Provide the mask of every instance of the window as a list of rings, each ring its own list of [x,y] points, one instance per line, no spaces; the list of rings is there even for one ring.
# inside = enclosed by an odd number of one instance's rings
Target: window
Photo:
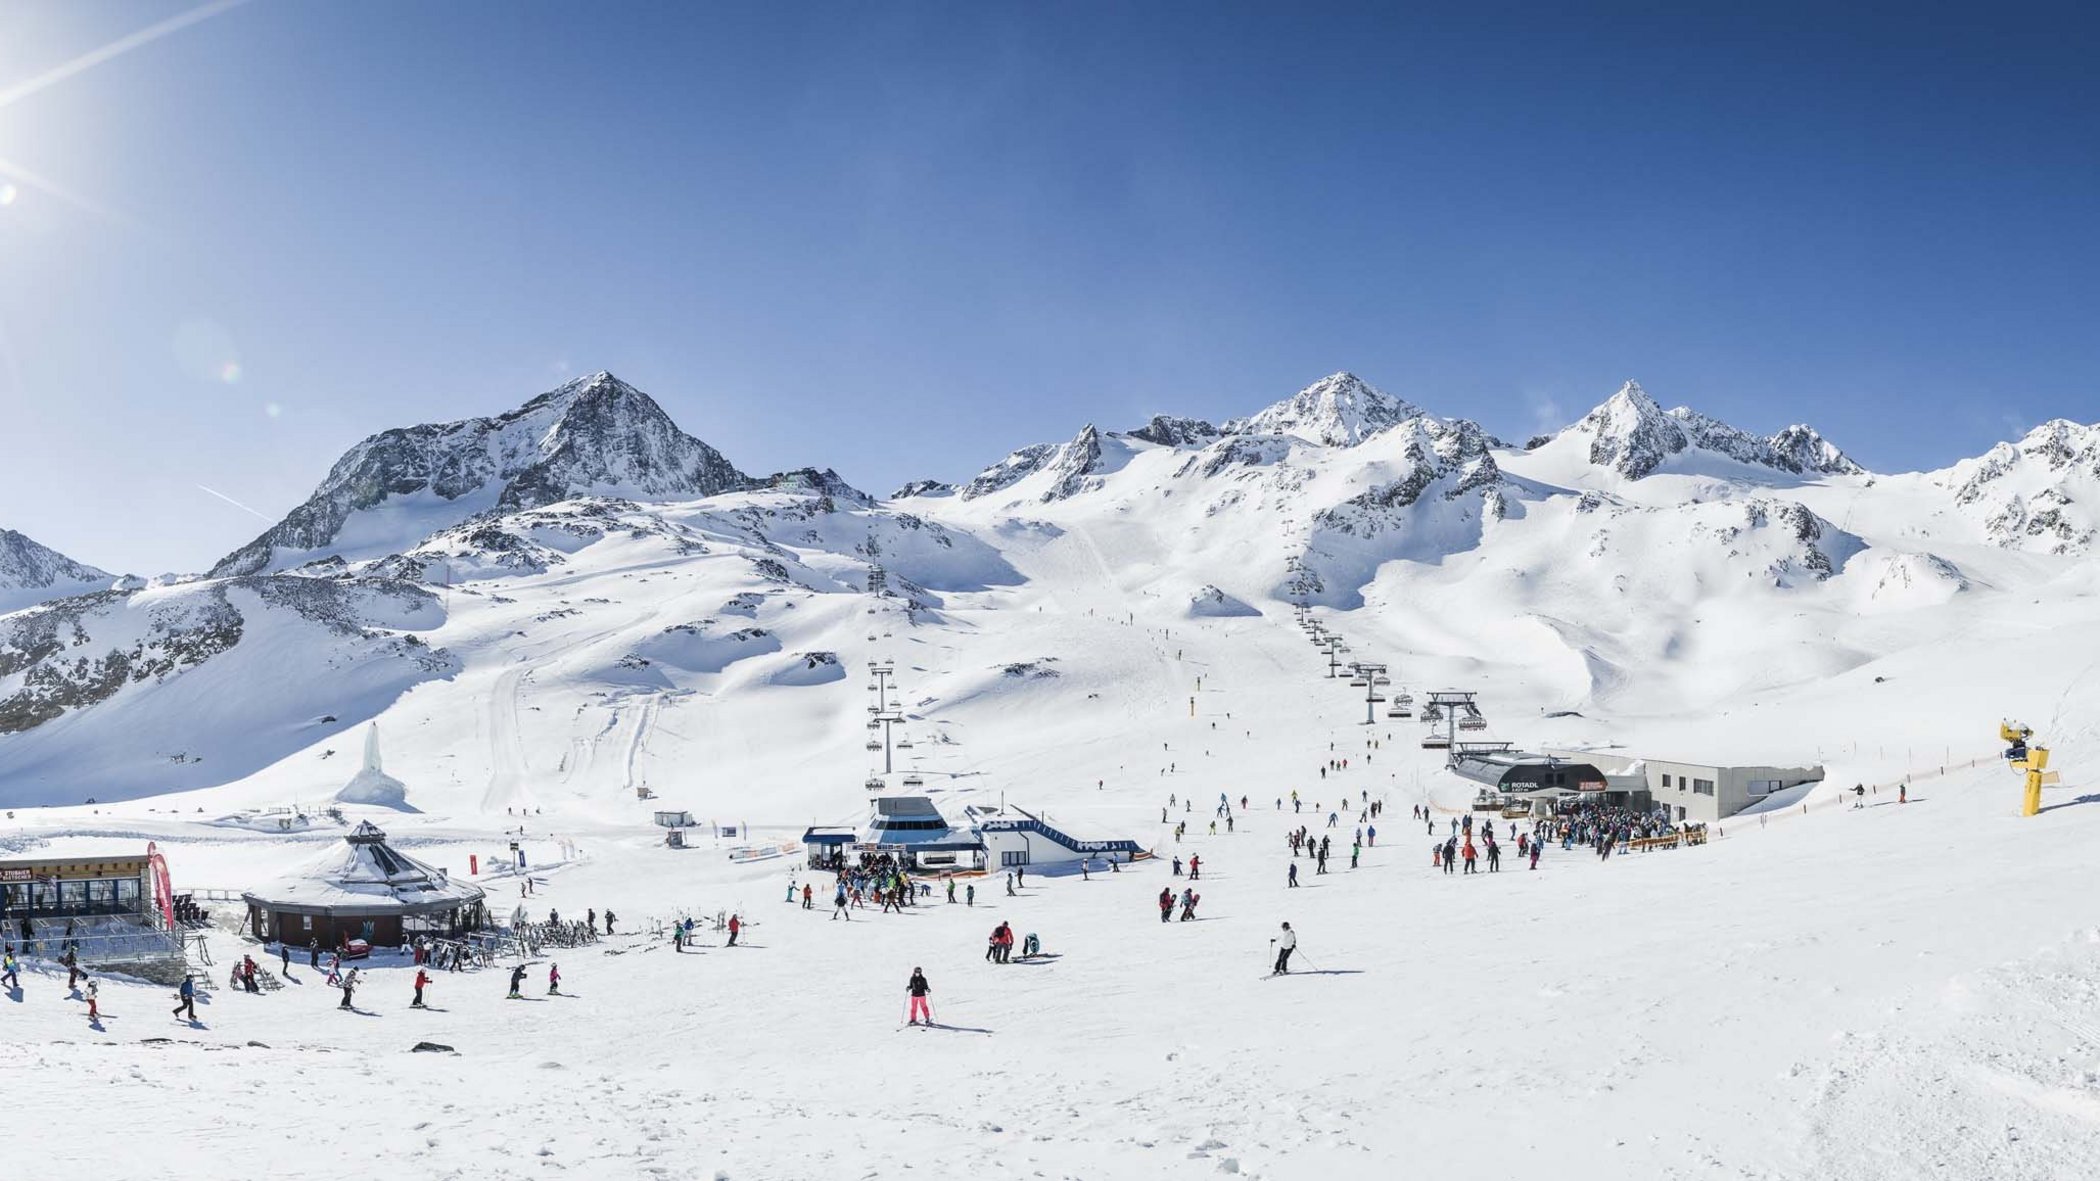
[[[113,880],[115,905],[119,910],[135,912],[141,910],[140,896],[141,892],[139,880],[135,878],[121,878]]]
[[[1020,866],[1028,864],[1029,859],[1027,849],[1020,850],[1007,850],[1001,852],[1001,866],[1006,867]]]
[[[1672,786],[1672,776],[1668,772],[1661,775],[1661,783],[1663,787],[1667,788]]]
[[[1715,785],[1713,780],[1694,778],[1692,782],[1692,789],[1695,794],[1710,796],[1715,795]]]

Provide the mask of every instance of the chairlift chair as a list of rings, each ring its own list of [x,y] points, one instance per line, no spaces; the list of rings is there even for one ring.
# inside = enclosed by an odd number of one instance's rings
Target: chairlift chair
[[[1411,711],[1397,704],[1387,710],[1387,717],[1395,719],[1407,719],[1413,716]]]
[[[1449,749],[1450,741],[1443,735],[1430,735],[1422,740],[1421,745],[1422,749],[1431,750],[1440,750]]]
[[[902,786],[906,788],[917,788],[922,787],[924,782],[921,777],[914,773],[912,774],[907,774],[901,781]]]
[[[908,737],[898,739],[896,743],[897,748],[901,750],[908,750],[913,748],[914,744]]]
[[[1368,682],[1360,677],[1352,679],[1349,683],[1351,687],[1360,688],[1368,687]]]
[[[1372,679],[1376,685],[1382,686],[1389,685],[1391,681],[1390,677],[1385,675],[1378,675]]]
[[[1458,728],[1464,731],[1478,731],[1486,728],[1486,722],[1479,718],[1466,718],[1459,721]]]
[[[865,788],[869,791],[880,791],[884,789],[886,785],[882,779],[878,777],[871,777],[865,781]]]
[[[1367,701],[1371,703],[1383,703],[1388,699],[1384,696],[1373,693],[1367,696]]]
[[[865,744],[867,750],[871,752],[878,752],[882,750],[882,744],[877,741],[871,740]]]

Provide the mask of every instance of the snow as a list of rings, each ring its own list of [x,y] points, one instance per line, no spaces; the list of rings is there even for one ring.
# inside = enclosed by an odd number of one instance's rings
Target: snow
[[[1336,426],[1226,435],[1177,419],[1148,437],[1089,431],[997,469],[994,490],[872,503],[800,486],[631,502],[589,496],[438,523],[344,566],[324,614],[290,592],[325,581],[284,574],[138,588],[81,612],[84,656],[147,643],[153,617],[190,617],[222,593],[244,621],[238,645],[0,740],[0,847],[60,855],[161,845],[180,889],[253,889],[326,854],[349,830],[313,810],[338,798],[375,720],[406,810],[345,803],[407,854],[488,889],[493,910],[617,911],[628,933],[689,913],[708,926],[694,954],[638,933],[556,953],[568,994],[503,1000],[507,971],[440,974],[427,1012],[406,1009],[413,968],[379,958],[352,1014],[295,959],[296,983],[256,998],[218,988],[195,1029],[171,1021],[166,988],[105,979],[100,1031],[42,965],[0,1010],[18,1074],[65,1080],[14,1096],[23,1126],[71,1126],[84,1089],[124,1110],[127,1134],[39,1141],[54,1167],[209,1176],[281,1155],[288,1125],[318,1160],[388,1148],[413,1176],[807,1177],[962,1172],[981,1177],[1380,1176],[1500,1177],[1541,1167],[1568,1178],[2060,1178],[2100,1172],[2100,929],[2084,904],[2100,817],[2089,769],[2100,755],[2100,569],[2023,531],[2010,545],[1956,497],[1975,475],[1789,471],[1687,444],[1636,476],[1590,459],[1586,436],[1513,451],[1471,426],[1335,387],[1306,403]],[[1431,872],[1412,804],[1449,818],[1472,794],[1403,723],[1362,727],[1362,693],[1332,682],[1286,604],[1299,596],[1402,689],[1478,689],[1493,739],[1729,764],[1826,764],[1829,778],[1721,823],[1710,845],[1611,858],[1550,849],[1537,869],[1461,878]],[[977,902],[838,921],[784,903],[795,860],[732,863],[726,842],[667,849],[654,810],[751,827],[753,844],[864,819],[866,663],[894,660],[911,749],[896,754],[946,815],[1010,805],[1091,837],[1131,836],[1163,856],[1107,875],[980,879]],[[1387,801],[1361,865],[1285,886],[1285,832],[1348,791]],[[2024,820],[1994,732],[2006,715],[2034,724],[2065,780]],[[1157,922],[1169,856],[1203,856],[1201,921]],[[2078,474],[2037,443],[1996,477],[2027,497]],[[0,617],[0,713],[44,662],[8,663],[35,612]],[[1003,918],[1055,958],[994,968],[980,941]],[[939,1029],[901,1029],[904,981],[916,964],[932,978]],[[1301,936],[1297,975],[1267,979],[1268,941],[1287,919]],[[520,826],[534,884],[490,871]],[[1723,438],[1715,426],[1634,405],[1640,423]],[[373,588],[435,565],[450,576],[412,595]],[[1206,810],[1220,792],[1252,803],[1214,837]],[[230,925],[212,936],[219,979],[246,948]],[[754,924],[731,950],[710,920],[732,910]],[[314,820],[287,832],[264,809],[298,805]]]

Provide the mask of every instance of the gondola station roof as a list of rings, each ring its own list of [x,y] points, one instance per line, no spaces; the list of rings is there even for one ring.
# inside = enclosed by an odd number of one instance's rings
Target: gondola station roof
[[[473,883],[451,880],[447,872],[403,855],[388,844],[385,833],[367,820],[359,823],[340,845],[329,848],[278,880],[242,895],[245,902],[277,912],[296,914],[377,916],[439,913],[481,904],[485,892]]]

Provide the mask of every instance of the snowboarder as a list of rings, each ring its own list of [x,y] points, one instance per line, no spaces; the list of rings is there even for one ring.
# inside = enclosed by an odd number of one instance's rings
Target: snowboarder
[[[1278,953],[1271,974],[1289,974],[1289,962],[1298,941],[1288,921],[1281,924],[1282,933],[1274,942],[1278,948]]]
[[[514,968],[510,978],[509,990],[507,999],[522,999],[521,992],[522,983],[527,973],[526,965],[520,964]]]
[[[187,975],[179,987],[178,996],[178,1004],[173,1011],[174,1016],[180,1017],[186,1015],[193,1024],[197,1020],[194,1007],[195,997],[194,975]]]
[[[424,990],[431,983],[431,979],[425,970],[419,968],[413,982],[414,994],[411,1007],[420,1008],[425,1008]]]
[[[923,1018],[924,1025],[932,1025],[929,1002],[930,986],[921,969],[916,966],[907,984],[907,991],[910,997],[908,1024],[919,1024]]]

